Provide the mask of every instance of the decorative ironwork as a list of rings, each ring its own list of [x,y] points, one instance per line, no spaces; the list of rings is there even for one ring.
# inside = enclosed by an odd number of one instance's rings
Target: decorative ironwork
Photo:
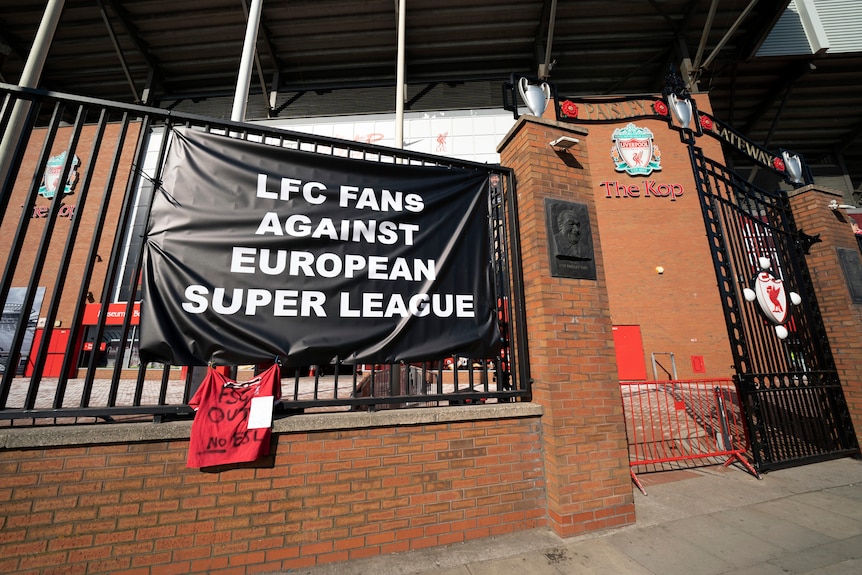
[[[796,230],[786,193],[763,191],[716,162],[705,157],[700,149],[691,144],[689,148],[732,352],[741,401],[745,411],[755,467],[760,471],[858,452],[854,431],[804,257],[812,242],[820,240]],[[758,313],[757,304],[744,302],[743,291],[760,268],[762,258],[768,258],[773,274],[783,282],[787,290],[800,295],[799,305],[789,306],[786,339],[778,338],[771,323]]]
[[[823,242],[822,241],[819,233],[813,236],[805,233],[804,231],[800,229],[798,235],[797,243],[799,248],[805,255],[809,255],[810,249],[813,245]]]
[[[724,122],[706,112],[698,111],[696,99],[691,96],[683,79],[678,73],[675,67],[671,66],[666,77],[661,99],[651,94],[626,96],[604,97],[554,97],[556,121],[583,124],[597,124],[618,123],[622,120],[657,119],[666,121],[671,128],[679,131],[682,142],[692,145],[697,137],[708,135],[747,158],[755,165],[773,172],[795,187],[813,183],[810,169],[800,154],[784,149],[772,151],[752,141]],[[514,75],[512,81],[503,85],[504,108],[513,109],[508,101],[515,101],[515,117],[518,118],[514,90]]]
[[[671,65],[665,77],[665,85],[661,93],[666,97],[672,95],[676,96],[679,99],[687,99],[691,97],[683,79],[679,74],[675,66]]]

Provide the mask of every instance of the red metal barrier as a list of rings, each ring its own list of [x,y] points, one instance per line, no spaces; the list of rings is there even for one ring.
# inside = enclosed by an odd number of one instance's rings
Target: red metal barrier
[[[647,494],[635,472],[635,467],[659,466],[666,463],[726,457],[725,467],[737,460],[756,477],[761,478],[745,456],[748,446],[748,440],[735,386],[731,380],[723,379],[678,381],[621,382],[622,399],[625,416],[630,457],[631,477],[642,493]]]

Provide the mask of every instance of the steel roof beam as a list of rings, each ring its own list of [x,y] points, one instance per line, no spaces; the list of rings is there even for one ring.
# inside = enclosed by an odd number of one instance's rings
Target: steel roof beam
[[[26,54],[27,51],[22,49],[19,42],[11,40],[9,34],[0,26],[0,45],[5,45],[9,51],[7,54],[12,54],[23,61],[26,57],[21,54]]]
[[[739,131],[744,135],[749,136],[751,132],[765,114],[774,104],[782,94],[786,94],[796,82],[816,68],[810,61],[797,62],[790,64],[779,76],[785,80],[774,85],[774,86],[760,102]]]
[[[273,44],[271,32],[267,24],[265,9],[261,16],[261,20],[259,26],[259,36],[263,41],[263,43],[276,71],[280,71],[282,67],[281,61]],[[243,0],[243,4],[247,13],[247,4],[246,0]]]
[[[747,61],[755,57],[757,52],[789,5],[790,0],[760,0],[760,4],[758,14],[759,18],[756,20],[757,26],[749,32],[741,42],[739,49],[739,58],[743,61]],[[766,15],[771,15],[771,17],[763,17]]]
[[[259,53],[257,40],[256,40],[254,46],[254,64],[261,90],[269,116],[272,112],[274,95],[270,95],[264,76]],[[263,36],[265,46],[267,46],[271,58],[274,62],[274,57],[271,48],[268,44],[268,37],[265,30],[263,10],[261,4],[261,10],[258,16],[257,29],[257,39],[259,39]],[[247,21],[249,17],[249,8],[246,0],[241,0],[244,15]],[[277,79],[278,70],[276,70],[276,77]]]
[[[678,55],[681,61],[688,59],[688,51],[685,42],[685,33],[696,13],[699,5],[699,0],[689,0],[679,21],[674,20],[662,7],[651,0],[650,2],[659,14],[666,19],[673,31],[673,37],[669,42],[662,53],[666,55],[664,65],[660,66],[659,73],[652,86],[652,91],[656,92],[660,91],[665,87],[667,70],[672,66],[679,66],[679,62],[674,61],[674,56]]]
[[[656,0],[649,0],[649,4],[654,8],[657,13],[665,19],[671,28],[676,28],[677,24],[676,23],[671,16]],[[691,6],[689,3],[689,7]]]
[[[131,21],[127,13],[123,7],[117,4],[116,0],[103,0],[111,9],[116,17],[119,21],[124,31],[138,52],[145,61],[152,74],[152,81],[148,81],[149,86],[158,82],[164,91],[170,90],[162,72],[160,63],[151,53],[146,43],[140,36],[135,25]],[[150,89],[146,89],[147,92],[151,93]]]
[[[739,27],[748,16],[759,0],[752,0],[734,22],[721,39],[707,58],[703,62],[701,68],[708,68],[712,62],[718,55],[730,39],[736,32]]]
[[[105,8],[103,0],[97,0],[99,11],[108,33],[109,37],[120,62],[121,67],[132,92],[135,103],[141,103],[141,98],[130,72],[121,47],[118,41]]]
[[[604,95],[608,95],[613,93],[623,84],[638,73],[643,71],[644,66],[652,64],[657,60],[661,59],[667,61],[672,55],[674,50],[672,46],[667,46],[662,50],[655,53],[645,61],[639,62],[637,66],[632,69],[627,75],[617,81],[613,85],[603,92]]]
[[[692,70],[696,75],[700,67],[703,55],[710,32],[713,24],[719,1],[720,0],[712,0],[701,37],[701,39],[697,49],[695,59],[692,65]],[[693,84],[694,79],[691,79]]]
[[[547,37],[543,63],[539,65],[537,75],[540,79],[545,80],[549,77],[553,65],[551,62],[551,53],[554,37],[554,32],[557,9],[557,0],[551,0],[548,17],[547,33]]]
[[[835,143],[835,153],[838,155],[843,157],[844,152],[862,135],[862,121],[859,121],[848,127],[848,128],[842,137]]]
[[[430,82],[405,103],[405,108],[409,109],[426,95],[439,85],[442,83],[452,88],[463,83],[464,82]]]

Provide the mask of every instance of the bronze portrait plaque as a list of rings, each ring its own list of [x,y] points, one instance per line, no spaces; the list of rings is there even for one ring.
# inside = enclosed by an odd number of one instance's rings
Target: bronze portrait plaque
[[[596,271],[590,221],[587,205],[546,198],[544,202],[546,227],[549,246],[549,259],[552,276],[579,279],[596,279]]]
[[[862,263],[860,263],[860,255],[859,250],[837,247],[837,251],[848,289],[853,303],[858,304],[862,303]]]

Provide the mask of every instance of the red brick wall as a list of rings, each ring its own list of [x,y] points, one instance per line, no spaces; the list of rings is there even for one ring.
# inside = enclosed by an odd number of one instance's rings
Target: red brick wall
[[[70,326],[78,295],[78,287],[94,232],[97,217],[111,170],[113,157],[119,136],[119,124],[111,124],[106,127],[98,157],[92,164],[91,174],[86,173],[96,133],[94,125],[83,128],[75,154],[81,162],[77,169],[79,176],[72,193],[63,197],[61,203],[74,208],[74,217],[81,219],[73,255],[68,272],[69,286],[63,294],[57,317],[65,328]],[[107,193],[110,199],[106,222],[97,249],[102,261],[97,261],[89,287],[97,301],[100,296],[123,199],[129,181],[140,126],[132,123],[127,131],[115,181]],[[5,265],[21,212],[38,166],[42,142],[46,136],[45,129],[35,129],[21,165],[7,212],[0,228],[0,265]],[[48,305],[72,222],[71,217],[57,217],[39,286],[46,286],[44,306]],[[29,219],[29,228],[19,262],[14,274],[13,286],[27,287],[33,260],[38,249],[47,218],[38,217]],[[72,132],[72,128],[60,128],[49,156],[54,157],[66,150]],[[34,208],[46,214],[53,200],[37,195]],[[92,178],[85,204],[81,195],[84,180],[88,175]]]
[[[529,417],[318,432],[279,434],[274,454],[260,465],[208,471],[185,468],[188,441],[177,440],[0,451],[0,572],[20,574],[176,574],[238,575],[288,569],[447,544],[547,525],[539,418]]]
[[[132,173],[133,159],[141,125],[132,122],[127,129],[113,185],[106,190],[120,136],[120,124],[110,124],[105,127],[100,147],[91,163],[94,142],[98,134],[95,125],[83,127],[74,155],[81,161],[76,169],[78,176],[72,193],[60,198],[61,204],[45,257],[43,270],[37,284],[46,289],[39,315],[44,318],[56,285],[61,262],[75,219],[79,225],[63,288],[60,293],[56,319],[60,330],[72,328],[75,308],[80,302],[79,290],[86,266],[87,258],[95,234],[103,199],[107,197],[105,222],[96,245],[97,258],[84,294],[89,290],[96,302],[100,300],[124,197]],[[33,261],[37,254],[53,200],[37,195],[32,209],[22,213],[35,176],[40,169],[39,160],[47,133],[46,129],[34,129],[15,182],[8,209],[0,226],[0,266],[6,266],[22,215],[28,224],[21,254],[13,270],[12,287],[26,287],[30,279]],[[48,158],[56,156],[67,150],[73,130],[68,127],[59,128]],[[53,329],[51,344],[64,348],[65,343],[59,330]],[[29,354],[28,365],[33,368],[35,349],[24,348],[22,352]],[[60,359],[47,360],[59,373]],[[83,194],[85,181],[91,178],[87,195]],[[42,342],[43,331],[37,328],[37,342]],[[50,367],[45,372],[54,373]],[[150,374],[149,380],[158,375]]]
[[[687,148],[680,140],[678,132],[670,129],[665,121],[621,119],[618,123],[589,125],[589,137],[583,139],[590,160],[591,180],[589,184],[595,196],[597,220],[602,232],[602,249],[605,265],[612,321],[614,325],[638,325],[641,329],[647,378],[653,380],[652,353],[670,370],[669,353],[673,353],[679,379],[729,377],[733,372],[733,363],[704,224]],[[628,122],[651,130],[661,154],[661,170],[646,176],[635,176],[615,171],[611,155],[613,130],[624,127]],[[676,199],[644,195],[644,180],[660,185],[679,186],[684,193]],[[708,157],[719,159],[723,157],[720,144],[705,134],[697,142]],[[616,197],[616,183],[626,186],[639,186],[639,196]],[[692,366],[692,356],[703,357],[706,373],[694,373]],[[709,106],[705,96],[696,96],[699,107]],[[611,182],[611,198],[603,182]],[[666,375],[659,370],[658,379],[666,379]],[[656,272],[658,265],[664,269],[662,275]]]
[[[846,248],[860,258],[857,241],[852,231],[850,218],[841,210],[833,211],[827,207],[831,200],[843,201],[841,193],[820,189],[813,184],[791,193],[790,202],[797,228],[810,235],[819,235],[822,242],[812,245],[806,259],[838,373],[851,415],[858,442],[862,445],[862,328],[862,304],[854,304],[838,256],[837,247]]]
[[[590,161],[581,144],[559,155],[547,143],[563,135],[584,139],[587,131],[573,126],[522,116],[500,148],[502,164],[514,170],[517,189],[527,327],[533,383],[533,401],[543,406],[543,440],[548,499],[548,516],[552,527],[563,537],[634,522],[634,511],[625,428],[614,351],[603,255],[605,237],[596,224],[595,202],[590,185]],[[590,216],[597,280],[551,277],[544,208],[545,197],[586,205]]]

